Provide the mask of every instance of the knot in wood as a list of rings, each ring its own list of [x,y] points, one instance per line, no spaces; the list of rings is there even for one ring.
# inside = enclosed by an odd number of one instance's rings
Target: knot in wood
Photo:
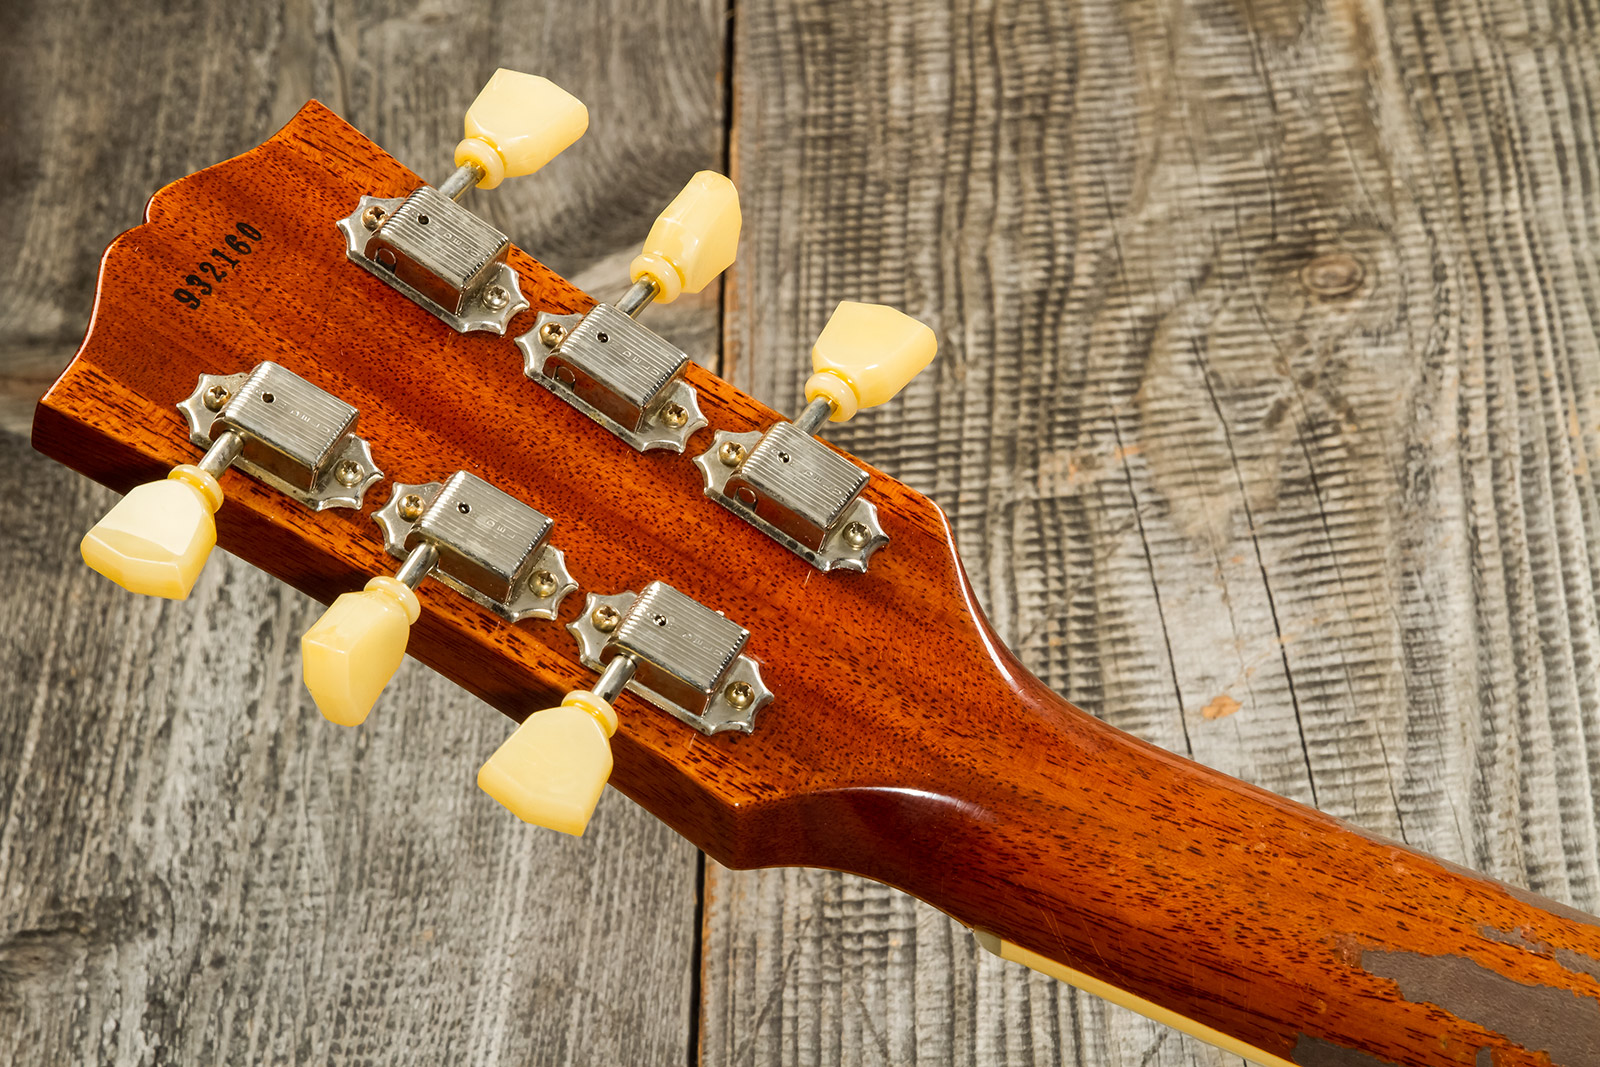
[[[1319,297],[1336,297],[1348,295],[1358,289],[1365,279],[1365,269],[1361,261],[1351,254],[1342,252],[1322,255],[1308,262],[1301,270],[1301,279],[1306,288]]]

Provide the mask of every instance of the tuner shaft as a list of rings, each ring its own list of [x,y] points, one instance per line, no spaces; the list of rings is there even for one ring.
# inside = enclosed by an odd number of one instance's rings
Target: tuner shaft
[[[832,416],[835,409],[832,403],[827,397],[820,396],[808,403],[804,410],[793,420],[793,426],[807,436],[815,436],[821,428]]]
[[[623,692],[638,670],[639,660],[633,655],[622,653],[612,659],[596,681],[591,691],[607,702],[612,702]]]
[[[639,278],[616,304],[618,310],[635,319],[643,309],[655,300],[660,291],[660,286],[653,277],[646,275]]]
[[[471,162],[467,162],[458,167],[437,189],[440,193],[455,202],[460,202],[466,193],[484,180],[486,173],[482,168]]]
[[[413,590],[434,570],[439,560],[439,550],[433,543],[424,542],[410,550],[401,567],[393,577]]]
[[[245,442],[243,435],[236,430],[228,429],[218,435],[197,465],[202,470],[214,477],[218,477],[237,460],[244,448]]]

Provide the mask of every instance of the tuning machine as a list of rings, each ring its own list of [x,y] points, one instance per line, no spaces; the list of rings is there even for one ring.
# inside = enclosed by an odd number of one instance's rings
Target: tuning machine
[[[734,261],[741,222],[738,194],[728,177],[709,171],[698,172],[656,220],[630,270],[633,285],[616,305],[598,304],[583,316],[541,313],[533,330],[515,339],[525,358],[525,374],[640,451],[660,449],[682,452],[689,437],[706,424],[693,388],[682,378],[690,357],[634,319],[650,302],[669,303],[682,292],[698,293]]]
[[[473,474],[459,471],[444,483],[396,484],[390,501],[374,514],[390,554],[404,561],[394,577],[372,578],[362,592],[342,594],[302,639],[302,675],[318,706],[329,720],[348,726],[362,723],[403,657],[411,625],[420,616],[420,603],[412,590],[429,575],[511,622],[530,617],[554,619],[563,598],[576,588],[561,551],[548,542],[554,521]]]
[[[867,473],[814,437],[826,421],[845,422],[861,408],[877,406],[890,399],[931,362],[938,344],[931,328],[897,310],[883,305],[841,302],[813,346],[813,374],[804,388],[808,404],[793,422],[778,422],[765,432],[718,431],[710,448],[694,460],[705,478],[707,495],[823,571],[837,568],[865,572],[870,556],[887,541],[873,504],[859,496],[869,479]]]
[[[216,541],[214,515],[225,498],[218,477],[231,465],[315,511],[333,507],[360,508],[366,490],[382,478],[366,441],[356,435],[357,409],[273,362],[262,362],[246,374],[200,376],[195,392],[177,405],[189,425],[191,442],[207,451],[198,463],[176,466],[165,480],[135,487],[84,538],[80,548],[87,565],[133,592],[176,599],[186,598]]]
[[[384,533],[386,551],[404,561],[422,545],[432,545],[440,555],[434,577],[513,623],[527,617],[555,618],[561,599],[577,586],[566,568],[564,553],[547,542],[554,521],[475,475],[459,471],[444,483],[409,484],[396,482],[390,501],[372,516]]]
[[[482,767],[478,785],[524,821],[577,835],[583,832],[613,767],[609,739],[618,727],[613,701],[626,688],[708,735],[727,730],[750,733],[758,711],[772,699],[755,660],[744,654],[748,631],[663,582],[653,582],[641,594],[590,595],[580,618],[567,627],[579,641],[581,662],[600,673],[593,689],[570,692],[559,707],[532,714]]]
[[[741,626],[659,580],[646,586],[642,593],[626,592],[610,596],[589,594],[582,614],[567,627],[579,644],[579,661],[594,670],[603,670],[619,655],[632,663],[627,688],[707,735],[728,731],[752,733],[757,712],[773,697],[761,679],[759,663],[742,653],[750,634]]]
[[[460,332],[483,331],[504,334],[512,317],[529,306],[506,259],[510,238],[458,203],[470,188],[496,188],[505,177],[532,174],[576,141],[587,129],[588,115],[583,103],[546,79],[502,68],[493,75],[465,115],[465,137],[455,149],[456,170],[438,189],[425,185],[401,199],[363,196],[355,211],[337,224],[347,241],[347,257],[368,270]]]

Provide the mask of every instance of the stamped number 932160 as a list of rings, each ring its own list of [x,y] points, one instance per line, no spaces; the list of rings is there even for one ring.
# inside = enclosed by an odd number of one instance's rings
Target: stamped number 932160
[[[191,309],[201,308],[204,298],[212,294],[216,286],[229,276],[230,271],[241,268],[243,257],[250,255],[263,236],[257,228],[246,222],[236,223],[235,232],[225,234],[219,242],[219,247],[210,248],[210,259],[203,259],[196,265],[194,273],[187,274],[182,280],[184,286],[173,290],[173,299]]]

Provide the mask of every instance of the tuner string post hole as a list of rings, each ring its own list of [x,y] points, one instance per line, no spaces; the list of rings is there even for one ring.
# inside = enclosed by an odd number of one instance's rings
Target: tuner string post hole
[[[805,387],[806,404],[791,422],[778,422],[764,432],[718,431],[709,449],[693,460],[704,478],[706,495],[820,570],[866,571],[871,555],[888,542],[874,505],[861,495],[869,479],[865,471],[823,443],[817,436],[827,423],[847,421],[861,409],[880,405],[893,397],[932,361],[938,345],[931,328],[891,307],[846,301],[838,305],[812,349],[813,374]]]
[[[231,467],[317,512],[330,507],[360,508],[366,490],[382,478],[367,441],[356,435],[357,409],[274,363],[264,361],[248,372],[226,376],[200,375],[195,391],[177,406],[188,425],[190,442],[206,451],[197,463],[175,466],[165,480],[134,487],[82,540],[80,550],[87,565],[132,592],[172,599],[186,599],[216,543],[215,515],[225,500],[220,478]]]
[[[466,111],[463,136],[454,153],[455,169],[438,188],[423,185],[405,197],[363,196],[352,213],[336,223],[345,240],[347,257],[459,332],[483,331],[504,335],[515,315],[529,307],[514,269],[507,262],[510,238],[459,203],[471,189],[494,189],[507,177],[532,174],[580,138],[588,127],[588,112],[582,103],[547,79],[500,68]]]
[[[699,293],[734,262],[742,222],[737,192],[729,179],[712,171],[697,172],[657,219],[630,268],[631,286],[616,304],[599,303],[585,315],[540,314],[533,329],[515,338],[524,358],[524,374],[639,451],[662,450],[682,453],[690,436],[707,424],[693,388],[684,378],[690,356],[635,320],[650,303],[670,303],[683,293]]]
[[[640,594],[591,595],[577,621],[568,626],[579,641],[581,662],[599,674],[592,689],[570,692],[558,707],[531,714],[479,770],[478,785],[524,822],[581,836],[603,791],[613,765],[609,742],[619,725],[613,702],[627,688],[708,735],[728,729],[747,733],[754,728],[756,711],[772,699],[755,661],[743,653],[749,632],[664,583],[654,582]]]
[[[342,594],[302,638],[302,677],[323,716],[344,726],[363,723],[404,657],[410,626],[420,616],[421,604],[413,590],[429,576],[512,623],[528,617],[554,619],[565,596],[577,588],[560,550],[548,542],[554,521],[473,474],[459,471],[443,483],[395,483],[389,501],[372,516],[383,533],[386,551],[403,562],[393,577],[373,577],[362,591]]]

